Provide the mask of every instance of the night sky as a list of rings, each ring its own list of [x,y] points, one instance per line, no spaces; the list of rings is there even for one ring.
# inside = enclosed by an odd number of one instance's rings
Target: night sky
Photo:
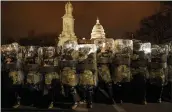
[[[160,6],[159,2],[114,2],[116,1],[110,2],[87,2],[81,1],[79,2],[75,1],[71,1],[74,8],[73,13],[75,21],[75,33],[78,38],[89,38],[93,27],[95,25],[97,16],[99,17],[100,21],[104,28],[106,33],[107,37],[112,38],[118,38],[122,36],[126,32],[133,32],[139,28],[139,23],[142,18],[153,15]],[[16,38],[27,37],[29,30],[34,30],[36,35],[47,33],[57,33],[57,37],[61,33],[62,29],[62,16],[64,15],[65,11],[64,7],[66,2],[57,1],[49,2],[44,1],[40,2],[28,2],[24,1],[12,2],[7,1],[1,3],[1,25],[2,23],[1,29],[2,37],[10,36]]]

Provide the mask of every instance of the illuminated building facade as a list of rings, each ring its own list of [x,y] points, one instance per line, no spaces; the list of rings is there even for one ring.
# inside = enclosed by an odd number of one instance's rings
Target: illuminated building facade
[[[91,40],[94,39],[96,39],[105,38],[105,34],[103,26],[101,25],[98,18],[97,17],[96,23],[93,28],[92,31],[91,36]]]
[[[69,40],[76,41],[77,41],[77,37],[75,36],[74,29],[74,19],[72,15],[73,9],[73,7],[71,3],[70,2],[67,2],[66,6],[65,4],[65,15],[61,18],[63,18],[63,30],[61,34],[59,35],[58,40],[59,40],[58,42],[58,46],[63,46],[64,43]]]

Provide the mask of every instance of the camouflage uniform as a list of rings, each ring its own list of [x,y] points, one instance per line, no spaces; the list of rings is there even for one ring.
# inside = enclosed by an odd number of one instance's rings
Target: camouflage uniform
[[[137,94],[133,96],[135,96],[135,97],[139,102],[140,103],[144,104],[148,103],[146,101],[146,90],[147,80],[149,77],[149,71],[148,67],[150,60],[151,47],[151,43],[143,43],[139,41],[135,41],[137,40],[133,41],[133,54],[131,58],[132,62],[131,63],[132,70],[131,68],[132,75],[132,79],[133,85],[132,85],[134,94]],[[139,99],[137,98],[138,96],[139,98]]]
[[[10,72],[9,73],[9,75],[8,73],[10,80],[11,78],[12,84],[12,89],[14,93],[15,91],[15,95],[17,99],[16,105],[13,107],[16,108],[20,105],[20,94],[22,91],[22,87],[24,83],[24,74],[22,65],[23,65],[22,61],[23,59],[22,55],[20,55],[18,54],[24,54],[22,53],[23,51],[23,50],[21,46],[20,47],[17,43],[13,43],[9,45],[6,47],[11,47],[10,51],[7,51],[6,54],[6,62],[5,66],[6,65],[5,69]]]
[[[155,93],[154,94],[154,95],[160,104],[161,100],[161,97],[163,89],[163,87],[166,81],[167,77],[166,78],[167,74],[167,55],[166,51],[163,46],[153,45],[152,48],[151,60],[150,67],[150,76],[149,78],[151,86],[153,86],[155,90],[153,90],[157,92]]]
[[[29,90],[29,94],[32,94],[37,91],[42,92],[43,88],[43,76],[39,70],[40,70],[41,62],[42,62],[41,53],[41,47],[35,46],[26,46],[25,55],[25,64],[26,80],[25,87]],[[34,104],[34,102],[38,99],[34,98],[32,100],[31,98],[31,103]],[[34,97],[35,97],[35,93],[34,95],[31,96]]]
[[[132,50],[133,48],[133,44],[132,40],[116,39],[118,40],[115,40],[114,56],[113,59],[113,66],[112,66],[114,71],[112,71],[112,79],[115,85],[115,87],[119,88],[119,91],[116,91],[120,93],[118,99],[119,97],[119,99],[122,104],[122,100],[124,97],[123,98],[124,94],[124,90],[123,92],[125,86],[130,82],[131,75],[130,66],[131,61],[130,58],[133,52]]]
[[[55,100],[54,101],[55,94],[55,90],[57,86],[56,85],[58,85],[59,88],[60,87],[62,86],[59,86],[60,84],[60,78],[59,71],[58,60],[56,51],[55,47],[51,47],[51,46],[49,47],[44,47],[42,48],[43,52],[41,55],[42,55],[43,59],[43,66],[41,68],[41,72],[44,76],[44,95],[46,94],[50,94],[51,98],[51,102],[49,106],[49,108],[53,108]]]
[[[103,89],[105,91],[106,89],[110,99],[110,103],[114,104],[115,103],[113,99],[114,95],[113,97],[113,86],[111,74],[111,68],[113,53],[114,44],[114,40],[112,39],[97,39],[93,42],[97,45],[98,49],[97,52],[97,57],[98,73],[98,85],[99,89]],[[103,45],[101,47],[101,44],[105,44]]]
[[[172,48],[170,48],[170,51],[168,57],[168,87],[167,85],[168,89],[168,92],[170,95],[169,94],[171,103],[172,101]],[[171,45],[171,47],[172,47],[172,46]]]
[[[82,45],[85,47],[79,47],[79,55],[78,60],[79,60],[77,68],[77,71],[79,71],[79,84],[81,88],[82,88],[84,92],[83,93],[84,100],[86,100],[89,108],[92,108],[92,100],[93,90],[94,88],[97,84],[97,67],[96,58],[96,54],[94,50],[94,48],[95,46],[91,44],[86,44],[88,45]],[[93,50],[93,52],[90,51]]]
[[[67,41],[67,43],[65,43],[62,49],[63,50],[62,52],[63,54],[61,55],[62,57],[59,64],[60,66],[61,71],[60,76],[61,80],[60,78],[62,85],[62,92],[66,97],[70,96],[68,95],[68,91],[72,96],[73,100],[73,104],[72,109],[75,109],[77,107],[78,103],[76,87],[78,83],[78,78],[76,72],[76,66],[77,62],[76,60],[77,54],[76,56],[77,52],[75,48],[76,47],[76,43],[74,43],[71,41]]]

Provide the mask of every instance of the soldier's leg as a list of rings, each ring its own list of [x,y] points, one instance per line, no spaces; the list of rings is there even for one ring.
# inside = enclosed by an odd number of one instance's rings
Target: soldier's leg
[[[20,99],[21,101],[20,92],[20,86],[14,86],[14,89],[16,101],[15,106],[14,104],[13,108],[18,108],[20,105]]]
[[[31,101],[31,105],[33,105],[37,106],[38,104],[37,94],[38,94],[36,90],[34,89],[32,89],[34,88],[30,86],[29,91],[29,98],[33,99]]]
[[[54,106],[54,101],[55,103],[54,98],[54,91],[55,93],[54,88],[52,88],[49,90],[50,96],[50,100],[51,102],[48,108],[53,108]]]
[[[88,96],[88,108],[92,108],[92,104],[93,96],[93,86],[88,86],[87,90],[88,94],[87,92]]]
[[[164,85],[158,87],[158,101],[156,102],[161,103],[161,99],[163,90],[163,86]]]
[[[119,97],[120,103],[123,103],[123,87],[122,83],[118,83],[119,91]]]
[[[146,88],[146,81],[144,76],[140,74],[137,74],[136,77],[135,82],[136,80],[134,87],[135,85],[136,93],[136,97],[137,95],[136,100],[137,102],[142,104],[146,104],[145,100]]]
[[[169,83],[169,92],[170,98],[170,102],[172,102],[172,82],[170,80]]]
[[[170,81],[168,81],[167,88],[166,92],[167,92],[169,100],[169,102],[172,102],[172,82]]]
[[[69,86],[64,84],[62,87],[64,88],[62,88],[64,93],[63,93],[65,97],[66,97],[70,96],[68,95],[70,91],[70,87]]]
[[[108,95],[109,93],[110,99],[112,104],[115,104],[115,102],[113,98],[113,88],[112,83],[108,83],[106,84],[108,91]]]
[[[83,93],[82,91],[83,95],[83,103],[86,102],[86,89],[87,91],[86,86],[83,86]]]
[[[146,85],[147,87],[146,83],[146,79],[143,85],[143,92],[142,96],[144,96],[140,99],[142,100],[142,104],[145,104],[143,105],[147,104],[146,97],[147,90],[146,92],[147,88]]]
[[[75,87],[71,87],[70,90],[71,90],[71,94],[73,99],[73,104],[72,109],[75,109],[78,105],[77,99],[77,95]]]

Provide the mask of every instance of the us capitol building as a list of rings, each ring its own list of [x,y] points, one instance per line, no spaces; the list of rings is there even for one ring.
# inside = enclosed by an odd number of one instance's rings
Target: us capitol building
[[[102,25],[101,25],[99,20],[97,17],[96,23],[93,27],[91,35],[91,39],[89,40],[84,39],[86,38],[80,39],[78,39],[75,34],[74,31],[74,22],[75,18],[74,20],[72,13],[73,11],[73,7],[71,3],[69,2],[67,2],[65,6],[65,14],[62,18],[63,20],[63,29],[61,34],[59,35],[58,40],[58,46],[63,46],[64,43],[69,40],[75,41],[79,43],[92,43],[94,39],[101,38],[106,38],[105,35],[104,29]]]

